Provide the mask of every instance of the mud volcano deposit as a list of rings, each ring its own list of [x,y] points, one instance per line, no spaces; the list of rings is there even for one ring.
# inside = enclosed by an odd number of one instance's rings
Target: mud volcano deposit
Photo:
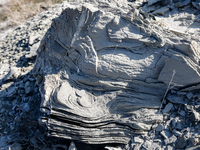
[[[132,137],[138,134],[146,134],[157,120],[158,123],[163,121],[163,116],[157,112],[168,85],[173,84],[173,89],[186,91],[191,87],[195,90],[195,85],[199,84],[200,80],[199,54],[200,50],[197,40],[190,35],[166,25],[154,20],[158,18],[152,14],[150,19],[132,5],[122,0],[114,2],[98,1],[87,3],[65,3],[66,8],[59,17],[54,19],[52,24],[43,39],[37,53],[37,57],[34,69],[42,96],[41,111],[48,114],[41,118],[42,122],[47,125],[50,136],[61,137],[67,139],[77,140],[91,144],[118,143],[127,144]],[[172,78],[173,71],[176,72],[173,78],[173,83],[168,83]],[[167,7],[167,11],[154,13],[160,14],[168,12],[171,9]]]

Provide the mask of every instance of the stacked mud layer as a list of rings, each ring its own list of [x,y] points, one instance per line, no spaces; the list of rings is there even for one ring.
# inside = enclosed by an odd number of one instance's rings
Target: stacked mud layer
[[[35,74],[39,85],[42,98],[41,109],[46,115],[41,118],[41,122],[47,125],[50,136],[60,137],[68,139],[77,140],[92,144],[111,143],[121,143],[125,144],[129,142],[130,138],[137,134],[142,134],[150,130],[153,123],[162,121],[163,117],[158,112],[163,97],[174,72],[175,72],[172,83],[174,89],[182,90],[195,89],[200,82],[199,54],[200,50],[198,43],[191,34],[173,28],[173,26],[166,26],[165,21],[159,22],[157,17],[148,17],[144,10],[140,10],[129,2],[121,0],[111,2],[105,1],[96,1],[88,3],[65,2],[66,8],[59,17],[54,19],[52,24],[43,39],[37,52],[37,58],[34,69]]]

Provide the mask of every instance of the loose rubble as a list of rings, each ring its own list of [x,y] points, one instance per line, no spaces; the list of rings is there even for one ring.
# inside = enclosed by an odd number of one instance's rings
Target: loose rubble
[[[39,125],[38,119],[41,114],[39,109],[41,98],[38,87],[36,83],[36,80],[33,76],[32,71],[34,64],[36,56],[36,51],[39,46],[40,41],[51,24],[52,19],[56,17],[61,13],[64,4],[55,5],[55,6],[47,11],[40,14],[30,19],[24,24],[21,25],[12,31],[6,33],[0,41],[0,108],[0,121],[1,119],[0,128],[0,134],[1,138],[0,143],[0,149],[14,149],[12,150],[28,148],[31,149],[37,148],[40,149],[44,148],[48,146],[53,147],[56,142],[50,143],[53,145],[48,144],[48,140],[44,141],[45,135],[45,128]]]
[[[40,126],[37,119],[43,114],[39,111],[40,107],[41,97],[37,83],[41,83],[43,77],[34,78],[32,70],[33,69],[36,57],[36,52],[44,35],[50,26],[53,18],[57,18],[66,6],[64,2],[50,9],[29,20],[24,24],[18,27],[13,31],[8,33],[0,42],[0,117],[1,122],[0,125],[0,149],[51,149],[82,149],[78,142],[65,141],[48,138],[46,134],[47,130],[44,126]],[[160,149],[164,150],[173,149],[185,149],[190,150],[199,148],[200,142],[200,93],[197,86],[186,89],[173,90],[173,86],[178,83],[172,83],[171,88],[164,100],[161,111],[163,119],[157,123],[155,122],[147,133],[135,136],[129,141],[127,141],[128,145],[122,145],[115,147],[114,145],[108,146],[96,146],[100,149],[117,150],[123,149],[125,150],[148,149]],[[200,2],[196,0],[192,1],[188,0],[182,1],[172,0],[174,1],[144,0],[137,0],[129,3],[132,7],[137,8],[135,12],[139,11],[144,18],[153,19],[158,26],[164,26],[169,27],[169,23],[171,24],[168,30],[176,35],[183,34],[187,34],[198,41],[199,37],[199,25],[197,28],[200,18],[199,14],[200,8]],[[94,147],[92,146],[86,149],[94,149]],[[189,53],[187,55],[195,55]],[[162,78],[165,78],[164,73]],[[165,83],[168,83],[168,78]],[[188,83],[185,80],[183,83]],[[42,125],[44,122],[40,122]]]

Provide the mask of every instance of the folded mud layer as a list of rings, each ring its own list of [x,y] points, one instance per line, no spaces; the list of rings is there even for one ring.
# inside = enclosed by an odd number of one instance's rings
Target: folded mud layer
[[[199,45],[187,35],[168,30],[162,26],[157,24],[153,21],[147,20],[138,11],[130,6],[123,0],[111,3],[106,1],[86,3],[64,3],[66,8],[58,18],[54,19],[52,24],[42,41],[37,53],[37,58],[34,69],[42,96],[41,109],[46,115],[41,117],[41,121],[46,124],[49,132],[49,136],[61,137],[68,139],[77,140],[92,144],[115,143],[121,143],[125,144],[129,142],[130,138],[136,134],[142,134],[150,130],[152,125],[156,121],[162,121],[163,117],[158,112],[161,102],[172,76],[174,69],[176,73],[171,84],[177,89],[181,89],[196,85],[200,82],[199,53]]]

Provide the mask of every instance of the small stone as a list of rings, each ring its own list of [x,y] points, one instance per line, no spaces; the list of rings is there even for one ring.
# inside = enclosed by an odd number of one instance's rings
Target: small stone
[[[186,109],[190,111],[192,111],[194,108],[194,106],[190,105],[186,105]]]
[[[195,9],[200,9],[200,7],[199,2],[192,2],[193,7],[197,8]]]
[[[156,143],[152,143],[151,150],[161,150],[161,146],[160,145]]]
[[[30,111],[30,107],[28,103],[24,103],[23,110],[25,112],[29,112]]]
[[[165,6],[171,3],[171,0],[162,0],[161,3],[164,7]]]
[[[175,3],[175,7],[183,7],[189,5],[191,2],[191,0],[185,0],[177,3]]]
[[[162,0],[149,0],[148,3],[149,6],[158,2]]]
[[[25,88],[26,87],[30,86],[30,82],[28,80],[25,84]]]
[[[177,139],[178,138],[174,135],[173,135],[169,138],[164,140],[165,144],[168,144],[166,145],[170,144],[175,143]]]
[[[186,139],[187,140],[191,137],[191,133],[188,131],[186,131],[184,135],[184,136]]]
[[[18,143],[14,143],[14,144],[6,146],[6,147],[1,148],[1,150],[22,150],[22,148],[20,144]]]
[[[26,55],[26,58],[31,58],[37,56],[37,49],[39,48],[40,42],[37,43],[32,46],[30,46],[30,53]]]
[[[171,119],[169,120],[165,123],[165,124],[164,128],[168,130],[171,125],[170,122],[171,124],[172,119]]]
[[[38,87],[35,87],[34,90],[35,93],[38,92]]]
[[[174,129],[173,131],[174,135],[179,137],[182,136],[182,133]]]
[[[178,149],[184,149],[187,145],[186,139],[182,136],[183,137],[178,138],[175,148]]]
[[[166,121],[169,119],[169,115],[168,114],[164,114],[163,116],[163,120]]]
[[[189,100],[193,97],[193,93],[192,92],[188,92],[186,95]]]
[[[160,132],[161,135],[166,139],[167,139],[172,136],[172,133],[168,130],[164,130]]]
[[[20,123],[20,116],[17,115],[14,119],[14,121],[18,123],[19,121]]]
[[[25,93],[28,94],[31,92],[31,87],[27,86],[29,87],[25,87]]]
[[[2,108],[0,112],[1,113],[7,112],[6,111],[6,109],[4,108]]]
[[[199,121],[200,121],[199,113],[194,110],[193,110],[190,116],[191,121],[194,125],[195,124]]]
[[[195,146],[196,145],[199,143],[199,138],[192,138],[195,140],[193,142]]]
[[[200,149],[200,145],[196,146],[191,147],[191,146],[186,147],[186,149],[184,150],[199,150]]]
[[[173,103],[180,104],[185,104],[186,102],[182,99],[184,98],[180,97],[176,94],[168,94],[166,98],[168,100]]]
[[[185,117],[185,111],[181,110],[183,111],[178,112],[181,116]]]
[[[10,87],[8,88],[7,89],[7,94],[6,92],[8,98],[9,97],[10,97],[17,93],[17,87]]]
[[[8,114],[11,116],[13,116],[15,113],[15,111],[10,111]]]
[[[182,128],[182,124],[181,121],[177,121],[176,126],[175,128],[179,130],[182,130],[183,126]]]
[[[133,143],[132,145],[131,143],[131,148],[134,150],[139,150],[141,148],[142,144],[143,143]]]
[[[167,102],[166,99],[164,99],[163,103],[165,106]]]
[[[0,147],[3,147],[7,145],[8,144],[6,144],[8,140],[7,141],[7,136],[1,136],[0,139]]]
[[[162,111],[163,113],[167,113],[173,108],[173,104],[172,103],[168,103]]]
[[[38,37],[34,35],[30,35],[29,40],[29,44],[32,45],[33,45]]]
[[[151,147],[152,142],[150,141],[145,141],[142,146],[147,149]]]
[[[143,143],[145,141],[138,136],[135,136],[134,138],[134,142],[137,143]]]
[[[42,82],[43,78],[42,76],[38,75],[36,79],[37,83],[40,84]]]
[[[178,91],[177,90],[177,94],[180,96],[183,96],[187,94],[186,92]]]
[[[10,123],[10,128],[12,131],[15,127],[15,123]]]
[[[4,81],[9,80],[15,79],[20,75],[19,71],[17,67],[11,67],[9,71],[5,76],[6,77],[4,77],[2,82],[6,82]],[[9,59],[9,58],[8,57],[8,59]]]
[[[189,140],[189,145],[195,146],[196,145],[199,143],[199,139],[192,136]]]
[[[161,15],[165,16],[164,15],[169,12],[169,8],[166,6],[164,7],[163,7],[154,11],[153,14]]]
[[[175,119],[172,119],[171,123],[172,121],[172,127],[175,128],[176,127],[177,119],[173,118]]]
[[[171,145],[167,145],[166,149],[164,150],[173,150],[173,147]]]
[[[38,149],[39,147],[37,143],[37,139],[34,137],[30,139],[31,144],[33,145],[35,149]]]
[[[66,145],[58,144],[56,145],[51,146],[56,150],[59,149],[67,149],[67,146]]]
[[[22,88],[20,91],[20,94],[24,94],[25,92],[24,88],[23,90]]]
[[[161,132],[164,128],[162,124],[158,124],[157,128],[156,126],[156,131],[160,132],[160,130]]]
[[[77,149],[73,141],[72,141],[70,145],[68,150],[77,150]]]
[[[147,13],[154,11],[156,8],[156,7],[157,6],[153,5],[150,6],[146,4],[142,7],[142,11],[146,12]]]

